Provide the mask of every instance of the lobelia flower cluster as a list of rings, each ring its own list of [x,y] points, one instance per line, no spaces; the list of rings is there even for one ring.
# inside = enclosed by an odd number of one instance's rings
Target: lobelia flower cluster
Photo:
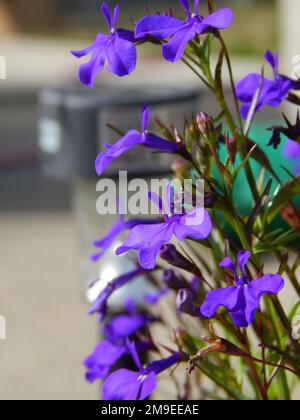
[[[293,80],[279,73],[279,55],[268,51],[265,57],[273,72],[272,80],[261,74],[250,74],[237,83],[233,79],[229,54],[221,32],[230,27],[235,17],[229,7],[214,11],[214,1],[207,0],[208,12],[203,4],[196,0],[191,7],[189,0],[181,0],[183,15],[176,17],[169,12],[149,14],[138,21],[132,30],[118,28],[119,5],[111,12],[106,4],[101,7],[109,28],[109,34],[99,34],[88,49],[72,52],[77,58],[90,55],[90,60],[80,66],[79,77],[83,84],[93,88],[98,73],[105,68],[118,76],[129,75],[136,67],[137,47],[145,43],[151,43],[162,48],[162,58],[172,63],[182,60],[215,96],[218,110],[213,117],[201,112],[187,122],[182,133],[161,123],[158,128],[169,135],[149,133],[150,109],[145,105],[142,109],[141,132],[134,127],[114,145],[106,145],[104,151],[96,158],[96,173],[101,176],[114,160],[138,145],[173,155],[177,160],[174,166],[175,176],[182,179],[198,177],[205,180],[205,208],[184,209],[179,215],[175,210],[175,191],[170,185],[166,191],[167,203],[152,192],[148,198],[160,209],[160,218],[147,220],[119,218],[106,237],[94,243],[97,250],[92,258],[96,263],[111,248],[119,236],[126,234],[126,238],[115,254],[137,255],[136,268],[111,281],[100,293],[90,310],[102,324],[102,340],[85,362],[87,381],[91,383],[99,379],[103,381],[102,396],[104,400],[146,400],[156,391],[159,376],[166,372],[171,372],[169,379],[177,385],[177,399],[225,398],[238,400],[253,399],[291,399],[300,376],[300,344],[292,335],[292,321],[300,306],[300,284],[296,273],[300,264],[299,243],[300,218],[295,199],[300,192],[299,167],[284,184],[258,142],[249,137],[249,124],[254,124],[256,114],[265,107],[279,107],[285,100],[299,105],[300,80]],[[272,136],[269,145],[277,148],[284,134],[288,139],[284,154],[295,161],[300,157],[300,119],[298,111],[295,125],[285,117],[271,128]],[[141,276],[157,289],[153,294],[145,294],[143,305],[138,304],[133,297],[124,301],[123,310],[116,314],[110,308],[110,298],[120,289]],[[247,213],[241,213],[234,194],[244,172],[253,202]],[[225,66],[229,66],[235,110],[230,109],[223,89],[222,76]],[[152,332],[167,329],[174,346],[165,345]],[[283,304],[280,294],[287,281],[290,285],[287,305]],[[212,43],[220,54],[214,70],[212,60]],[[253,174],[252,161],[260,165],[260,179]],[[165,320],[165,307],[174,314],[172,324]],[[176,367],[180,364],[187,366],[179,374]],[[268,264],[271,260],[274,272],[270,274]],[[192,383],[191,372],[197,379]],[[207,388],[209,380],[214,385]],[[124,362],[131,359],[130,366]]]

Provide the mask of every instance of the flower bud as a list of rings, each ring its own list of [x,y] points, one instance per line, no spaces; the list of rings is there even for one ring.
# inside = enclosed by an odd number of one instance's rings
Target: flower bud
[[[200,316],[200,308],[197,307],[194,300],[194,294],[192,290],[188,289],[181,289],[178,293],[176,301],[176,307],[177,311],[191,316],[194,317]]]
[[[228,154],[233,165],[234,165],[236,159],[237,151],[237,137],[238,133],[236,130],[232,138],[229,138],[229,136],[225,136],[225,142]]]
[[[169,288],[177,291],[183,288],[184,288],[184,284],[180,277],[178,277],[174,271],[175,270],[170,269],[164,271],[163,281]]]
[[[213,120],[209,115],[203,112],[202,112],[198,114],[196,118],[196,123],[197,127],[202,134],[205,135],[213,130],[214,127]]]
[[[176,247],[171,244],[167,244],[163,246],[162,247],[160,251],[160,257],[171,265],[175,267],[179,268],[194,274],[197,275],[199,274],[196,269],[196,268],[190,261],[177,251]]]

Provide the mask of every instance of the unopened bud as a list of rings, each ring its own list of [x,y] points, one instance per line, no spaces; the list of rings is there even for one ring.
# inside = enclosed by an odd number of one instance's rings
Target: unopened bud
[[[160,257],[171,265],[178,268],[182,269],[190,273],[197,275],[199,274],[197,271],[195,266],[185,257],[180,253],[179,253],[174,245],[170,244],[163,245],[160,251]]]
[[[207,114],[203,112],[202,112],[197,115],[196,120],[197,127],[202,134],[205,135],[210,132],[212,131],[214,126],[212,117],[211,117]]]
[[[181,278],[177,276],[174,270],[170,269],[164,271],[163,281],[168,287],[169,288],[177,291],[183,288],[184,288],[184,284]]]
[[[233,165],[234,165],[236,159],[237,151],[237,135],[238,135],[237,131],[233,134],[235,135],[231,138],[230,138],[227,136],[225,136],[225,142],[228,154]]]
[[[176,301],[176,308],[178,312],[189,315],[193,317],[199,317],[200,315],[200,308],[196,306],[195,301],[195,297],[193,291],[189,289],[183,289],[178,292],[178,293]]]

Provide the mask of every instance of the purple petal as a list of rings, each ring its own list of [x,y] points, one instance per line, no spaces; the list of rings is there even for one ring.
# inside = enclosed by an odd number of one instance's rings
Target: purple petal
[[[207,17],[203,19],[202,24],[211,27],[218,29],[225,29],[231,25],[234,19],[234,15],[231,9],[227,7],[222,9],[221,9],[211,14]]]
[[[189,17],[191,16],[189,6],[189,0],[180,0],[181,3],[183,7],[184,8],[187,15]]]
[[[102,250],[96,254],[92,256],[92,260],[96,262],[97,261],[105,254],[112,245],[116,239],[127,227],[123,217],[119,217],[118,221],[116,223],[110,230],[106,236],[102,239],[94,242],[95,247],[99,248]]]
[[[197,24],[192,23],[184,26],[176,32],[169,42],[163,45],[163,54],[164,58],[168,61],[174,62],[179,61],[182,57],[184,53],[185,49],[187,45],[195,36],[197,32]]]
[[[112,29],[113,25],[112,20],[112,15],[110,10],[107,4],[105,3],[103,3],[101,7],[102,12],[104,15],[110,29]]]
[[[157,39],[162,40],[168,38],[178,31],[181,27],[185,25],[185,22],[176,18],[164,15],[156,15],[152,16],[147,16],[143,18],[137,23],[136,28],[136,38],[142,38],[148,35],[155,37]]]
[[[119,19],[120,8],[119,4],[115,7],[114,11],[113,22],[113,27],[115,30]]]
[[[150,117],[150,111],[149,107],[150,106],[144,105],[141,110],[142,116],[142,133],[145,133],[147,129],[149,123]]]
[[[140,225],[135,227],[129,234],[123,245],[116,251],[116,255],[122,254],[130,250],[139,249],[139,260],[141,267],[148,270],[156,268],[156,259],[162,245],[170,240],[173,234],[173,225],[162,223],[163,224],[149,225]]]
[[[279,56],[278,52],[275,56],[274,53],[272,51],[268,50],[265,55],[265,58],[269,64],[270,64],[274,71],[275,76],[279,75],[278,74],[279,66]]]
[[[244,297],[240,296],[239,308],[234,308],[231,314],[233,320],[237,326],[241,328],[245,328],[252,324],[254,320],[255,315],[260,306],[260,301],[262,297],[266,294],[277,294],[281,291],[285,284],[283,278],[279,275],[272,275],[270,274],[265,276],[250,283],[250,285],[243,286],[243,296]]]
[[[239,251],[238,258],[238,262],[241,273],[243,274],[245,269],[246,265],[250,259],[251,258],[251,254],[248,250],[244,250],[240,252]]]
[[[250,74],[244,78],[238,83],[237,82],[236,89],[237,95],[239,100],[243,102],[247,102],[251,103],[255,94],[257,91],[260,85],[261,81],[261,76],[258,74],[252,73],[254,74]]]
[[[89,62],[81,65],[79,69],[79,80],[84,84],[91,88],[95,87],[94,86],[97,74],[103,69],[105,63],[104,48],[103,49],[103,50],[95,52],[93,54]]]
[[[102,380],[106,378],[109,373],[110,369],[107,367],[100,367],[96,366],[86,372],[85,377],[87,382],[91,384],[92,384],[97,380],[101,379]]]
[[[197,15],[199,15],[199,0],[195,0],[194,5],[194,13]]]
[[[144,380],[142,383],[142,387],[141,385],[139,400],[144,400],[148,398],[155,390],[157,386],[157,382],[155,373],[151,372]]]
[[[212,221],[208,212],[204,209],[195,209],[184,216],[180,218],[180,221],[175,223],[174,232],[175,236],[181,241],[188,237],[191,238],[201,240],[206,239],[210,234],[212,230]]]
[[[136,40],[134,32],[130,30],[118,28],[116,31],[117,34],[119,38],[129,41],[132,43],[134,43],[138,40]]]
[[[166,230],[170,227],[164,223],[160,223],[155,225],[139,225],[132,229],[127,238],[124,242],[122,246],[117,250],[116,255],[119,255],[135,248],[135,250],[144,248],[153,247],[157,241],[159,242],[163,241],[167,236],[170,240],[169,235],[171,233]]]
[[[205,302],[201,307],[201,313],[204,317],[209,318],[214,317],[218,309],[223,306],[224,307],[231,311],[235,308],[238,302],[239,294],[239,288],[235,287],[236,286],[233,286],[222,289],[219,289],[209,292],[206,298]]]
[[[108,63],[107,70],[112,73],[121,77],[127,75],[131,73],[135,70],[137,58],[136,48],[135,48],[134,44],[121,38],[117,36],[114,36],[109,43],[106,48],[106,56]]]
[[[137,400],[140,393],[141,385],[142,385],[140,379],[141,373],[137,372],[133,372],[126,369],[122,369],[113,373],[108,377],[103,386],[103,400]]]
[[[234,263],[231,258],[227,257],[220,263],[220,267],[229,269],[234,273],[235,279],[236,281],[238,278],[236,267]]]
[[[145,315],[141,314],[135,315],[123,315],[117,316],[110,322],[106,326],[107,330],[115,342],[123,338],[133,335],[137,331],[146,326],[150,319]]]
[[[153,149],[164,152],[175,153],[179,152],[179,146],[177,143],[163,139],[160,137],[153,134],[147,133],[144,138],[144,146],[148,148]]]
[[[71,54],[77,58],[81,58],[88,55],[92,52],[95,47],[95,43],[92,44],[92,45],[85,49],[81,50],[75,50],[71,51]]]
[[[284,153],[285,157],[291,160],[295,160],[299,158],[300,156],[300,145],[296,142],[288,139],[286,142],[284,149]]]
[[[165,371],[176,364],[178,364],[182,359],[182,352],[173,353],[170,357],[152,362],[145,370],[145,372],[149,372],[147,373],[153,372],[157,375]]]
[[[257,292],[259,293],[259,297],[261,297],[265,294],[277,294],[282,290],[285,285],[284,279],[279,275],[278,274],[276,275],[268,274],[259,279],[256,280],[251,283],[251,287]]]
[[[142,372],[143,370],[142,363],[141,363],[137,348],[135,342],[128,339],[126,341],[127,347],[139,371]]]
[[[108,150],[102,153],[97,157],[96,162],[96,170],[98,175],[102,175],[105,170],[110,164],[113,161],[124,153],[136,146],[142,143],[143,139],[140,133],[136,130],[131,130],[121,139],[117,143],[112,146],[109,146]]]
[[[105,340],[97,346],[92,355],[87,358],[84,362],[85,367],[90,369],[97,365],[98,366],[110,366],[114,365],[119,358],[124,354],[126,350],[125,347],[116,346]]]

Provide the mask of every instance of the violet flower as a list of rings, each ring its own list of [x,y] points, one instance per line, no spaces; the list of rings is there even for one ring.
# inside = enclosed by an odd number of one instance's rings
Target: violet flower
[[[79,78],[82,83],[93,89],[97,74],[104,68],[105,62],[108,63],[107,70],[115,75],[122,76],[128,75],[133,72],[136,66],[137,56],[136,48],[134,44],[135,40],[133,32],[117,28],[117,25],[119,17],[119,4],[115,7],[113,15],[105,2],[101,8],[109,27],[110,31],[109,35],[99,33],[93,43],[86,49],[79,51],[72,51],[72,53],[75,57],[80,58],[91,55],[91,58],[89,62],[81,65],[79,71]]]
[[[285,76],[279,74],[279,55],[274,56],[274,55],[271,51],[267,51],[265,57],[267,61],[273,69],[274,76],[274,80],[269,79],[264,77],[260,95],[255,112],[257,112],[264,108],[265,106],[276,107],[280,106],[283,101],[287,98],[288,94],[291,90],[300,90],[300,81],[292,80]],[[262,77],[260,74],[252,73],[247,76],[236,85],[237,98],[244,103],[241,108],[242,117],[246,119],[248,115],[255,96],[262,83]]]
[[[96,162],[96,171],[98,175],[102,175],[106,168],[116,159],[129,150],[139,145],[142,145],[148,148],[171,153],[177,153],[179,150],[179,146],[177,143],[166,140],[148,132],[147,129],[150,118],[150,112],[149,107],[145,105],[141,108],[142,118],[142,132],[135,130],[130,130],[126,135],[113,145],[103,145],[107,150],[98,156]]]
[[[152,36],[159,40],[171,38],[168,42],[163,45],[163,56],[167,61],[175,62],[181,59],[188,43],[198,35],[213,32],[217,30],[225,29],[230,26],[234,18],[233,13],[230,8],[223,8],[216,12],[212,13],[207,17],[204,17],[199,14],[199,0],[195,0],[194,7],[194,13],[190,13],[189,0],[180,0],[181,3],[186,13],[187,19],[182,20],[166,15],[153,15],[144,17],[137,23],[136,30],[136,39]]]
[[[204,208],[197,208],[189,212],[182,214],[175,214],[169,198],[169,209],[165,210],[161,199],[153,194],[153,201],[158,202],[160,209],[164,214],[165,222],[154,225],[139,225],[132,229],[121,247],[117,248],[116,255],[120,255],[131,250],[139,250],[139,262],[142,268],[150,270],[156,268],[156,259],[163,245],[169,242],[174,235],[180,242],[189,237],[198,240],[206,239],[210,235],[212,228],[212,222],[209,214]]]
[[[260,302],[262,297],[267,294],[277,294],[281,291],[285,284],[283,278],[279,275],[268,274],[254,281],[250,281],[245,272],[245,267],[252,255],[247,251],[241,251],[238,255],[238,262],[241,276],[238,276],[236,266],[230,258],[225,258],[219,266],[230,269],[234,273],[235,281],[235,285],[222,289],[215,290],[208,293],[205,303],[201,306],[201,314],[207,318],[213,318],[220,307],[224,307],[228,309],[233,320],[237,327],[247,327],[253,323],[255,315],[260,306]]]
[[[85,367],[87,368],[86,379],[89,383],[93,383],[98,379],[105,379],[109,373],[111,369],[121,357],[125,354],[127,350],[125,345],[121,346],[117,346],[113,344],[106,340],[102,340],[96,348],[91,356],[88,357],[84,362]]]
[[[99,321],[103,321],[107,314],[108,310],[108,300],[114,292],[118,289],[122,287],[131,281],[140,274],[143,270],[137,269],[122,275],[114,280],[106,286],[104,290],[100,293],[98,297],[90,309],[88,314],[93,314],[97,313],[99,317]]]
[[[165,359],[159,360],[152,363],[146,368],[143,368],[137,351],[134,343],[127,342],[129,347],[134,361],[138,369],[138,372],[131,371],[126,369],[119,370],[113,373],[108,377],[103,386],[103,400],[109,401],[110,400],[145,400],[154,392],[157,386],[156,376],[162,372],[177,364],[182,360],[182,355],[180,351]]]

